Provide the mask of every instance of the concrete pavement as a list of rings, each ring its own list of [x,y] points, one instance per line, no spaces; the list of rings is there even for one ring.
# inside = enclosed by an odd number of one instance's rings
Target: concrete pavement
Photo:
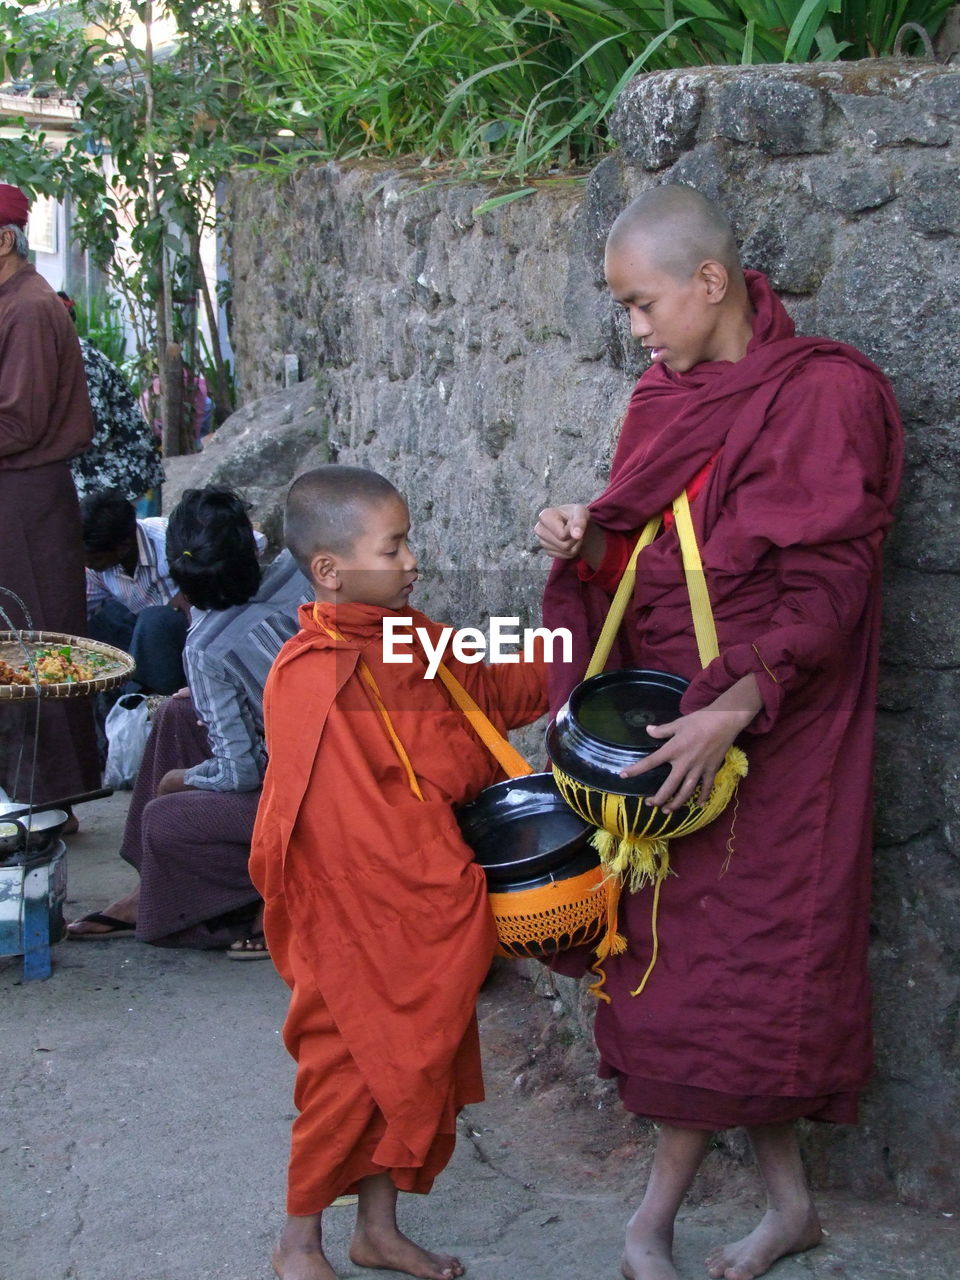
[[[56,947],[54,976],[47,982],[21,983],[18,960],[0,959],[0,1051],[3,1109],[0,1143],[0,1280],[267,1280],[269,1251],[281,1221],[293,1069],[279,1038],[287,993],[268,962],[232,963],[221,954],[153,949],[126,938],[96,943],[65,942]],[[621,1231],[642,1181],[651,1145],[648,1128],[621,1115],[604,1090],[585,1078],[566,1079],[548,1050],[550,1007],[528,979],[504,965],[483,994],[481,1015],[490,1101],[464,1115],[456,1158],[429,1199],[402,1197],[402,1225],[423,1244],[459,1253],[474,1280],[617,1280]],[[812,1253],[782,1262],[770,1274],[777,1280],[956,1280],[960,1273],[960,1219],[832,1195],[821,1199],[829,1241]],[[69,842],[68,915],[101,907],[133,883],[133,873],[115,856],[128,796],[122,794],[81,808],[82,833]],[[720,1167],[707,1172],[679,1226],[678,1263],[685,1278],[703,1277],[702,1259],[710,1245],[748,1230],[757,1216],[752,1171],[731,1178]],[[328,1213],[328,1252],[340,1276],[388,1276],[354,1268],[345,1255],[354,1211],[341,1207]]]

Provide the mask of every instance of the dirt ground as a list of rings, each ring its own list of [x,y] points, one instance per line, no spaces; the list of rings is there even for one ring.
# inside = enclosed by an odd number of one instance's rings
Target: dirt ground
[[[269,1247],[280,1225],[293,1070],[279,1037],[287,993],[268,962],[230,963],[222,954],[152,949],[126,937],[95,943],[64,942],[57,947],[53,978],[24,984],[17,958],[0,959],[0,1049],[3,1122],[0,1132],[0,1280],[267,1280]],[[593,1077],[591,1046],[563,1029],[548,982],[504,961],[490,977],[479,1006],[489,1100],[464,1113],[456,1156],[430,1198],[403,1197],[402,1220],[407,1231],[428,1245],[458,1252],[474,1280],[617,1280],[622,1228],[641,1190],[652,1147],[652,1127],[623,1114],[607,1086]],[[832,1194],[821,1197],[826,1244],[771,1270],[773,1280],[956,1280],[960,1274],[960,1218]],[[718,1150],[711,1154],[679,1222],[677,1256],[684,1280],[705,1276],[702,1259],[713,1243],[748,1231],[760,1210],[753,1173]],[[100,907],[132,883],[133,873],[115,856],[128,797],[119,795],[81,809],[82,830],[69,847],[69,915]],[[389,1275],[354,1268],[345,1256],[353,1211],[341,1207],[328,1212],[326,1237],[332,1262],[342,1277]]]

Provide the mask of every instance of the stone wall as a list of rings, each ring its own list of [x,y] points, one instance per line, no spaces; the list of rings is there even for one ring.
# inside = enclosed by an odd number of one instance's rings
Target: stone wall
[[[539,182],[536,195],[478,216],[473,210],[492,192],[480,186],[423,185],[423,174],[358,166],[309,169],[277,188],[261,177],[238,178],[231,197],[234,339],[246,407],[220,431],[203,458],[184,464],[191,478],[222,477],[247,486],[273,534],[283,485],[299,469],[325,457],[362,462],[386,471],[409,494],[427,582],[420,599],[428,610],[470,623],[487,611],[534,613],[544,570],[530,532],[536,511],[546,503],[587,498],[602,486],[623,406],[641,360],[603,289],[601,247],[612,217],[638,190],[663,181],[687,182],[719,200],[735,222],[747,265],[767,271],[801,328],[854,342],[891,374],[908,424],[908,467],[900,518],[889,547],[877,804],[876,896],[873,943],[878,1069],[859,1130],[808,1137],[816,1177],[946,1208],[955,1206],[960,1186],[960,621],[960,361],[956,352],[960,313],[960,74],[935,64],[876,62],[824,67],[715,68],[641,76],[623,95],[613,123],[619,149],[584,178]],[[294,393],[258,399],[277,388],[283,354],[293,352],[312,381]]]

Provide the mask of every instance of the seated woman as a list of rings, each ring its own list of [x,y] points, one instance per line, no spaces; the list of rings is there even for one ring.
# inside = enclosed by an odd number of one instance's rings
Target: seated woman
[[[264,769],[262,692],[269,669],[282,644],[297,631],[297,606],[310,597],[310,588],[288,551],[261,572],[254,535],[243,501],[230,491],[210,487],[187,491],[168,520],[167,547],[170,575],[194,609],[183,655],[188,687],[167,700],[156,716],[132,797],[120,853],[140,874],[140,884],[127,896],[69,925],[68,937],[89,940],[135,931],[140,940],[158,945],[231,949],[230,955],[246,958],[266,954],[260,924],[260,902],[247,874],[247,859]]]

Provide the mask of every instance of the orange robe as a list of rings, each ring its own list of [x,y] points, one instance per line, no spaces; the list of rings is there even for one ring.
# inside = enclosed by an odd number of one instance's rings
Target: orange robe
[[[300,610],[301,631],[283,647],[265,688],[264,709],[269,762],[253,840],[250,874],[265,903],[265,930],[271,954],[292,995],[283,1038],[298,1064],[288,1192],[289,1214],[315,1214],[367,1176],[387,1172],[400,1190],[427,1192],[454,1149],[456,1111],[483,1096],[474,1001],[494,953],[495,933],[483,875],[460,836],[453,809],[504,775],[437,679],[425,680],[426,661],[418,645],[408,646],[412,664],[385,664],[382,652],[382,608],[362,605],[321,606],[318,615],[343,638],[337,641],[316,624],[311,605]],[[450,660],[447,666],[501,731],[529,723],[546,710],[544,669],[538,664],[466,665]],[[413,793],[405,768],[357,667],[361,654],[376,682],[394,728],[414,769],[423,799]],[[413,610],[413,625],[440,629]]]

